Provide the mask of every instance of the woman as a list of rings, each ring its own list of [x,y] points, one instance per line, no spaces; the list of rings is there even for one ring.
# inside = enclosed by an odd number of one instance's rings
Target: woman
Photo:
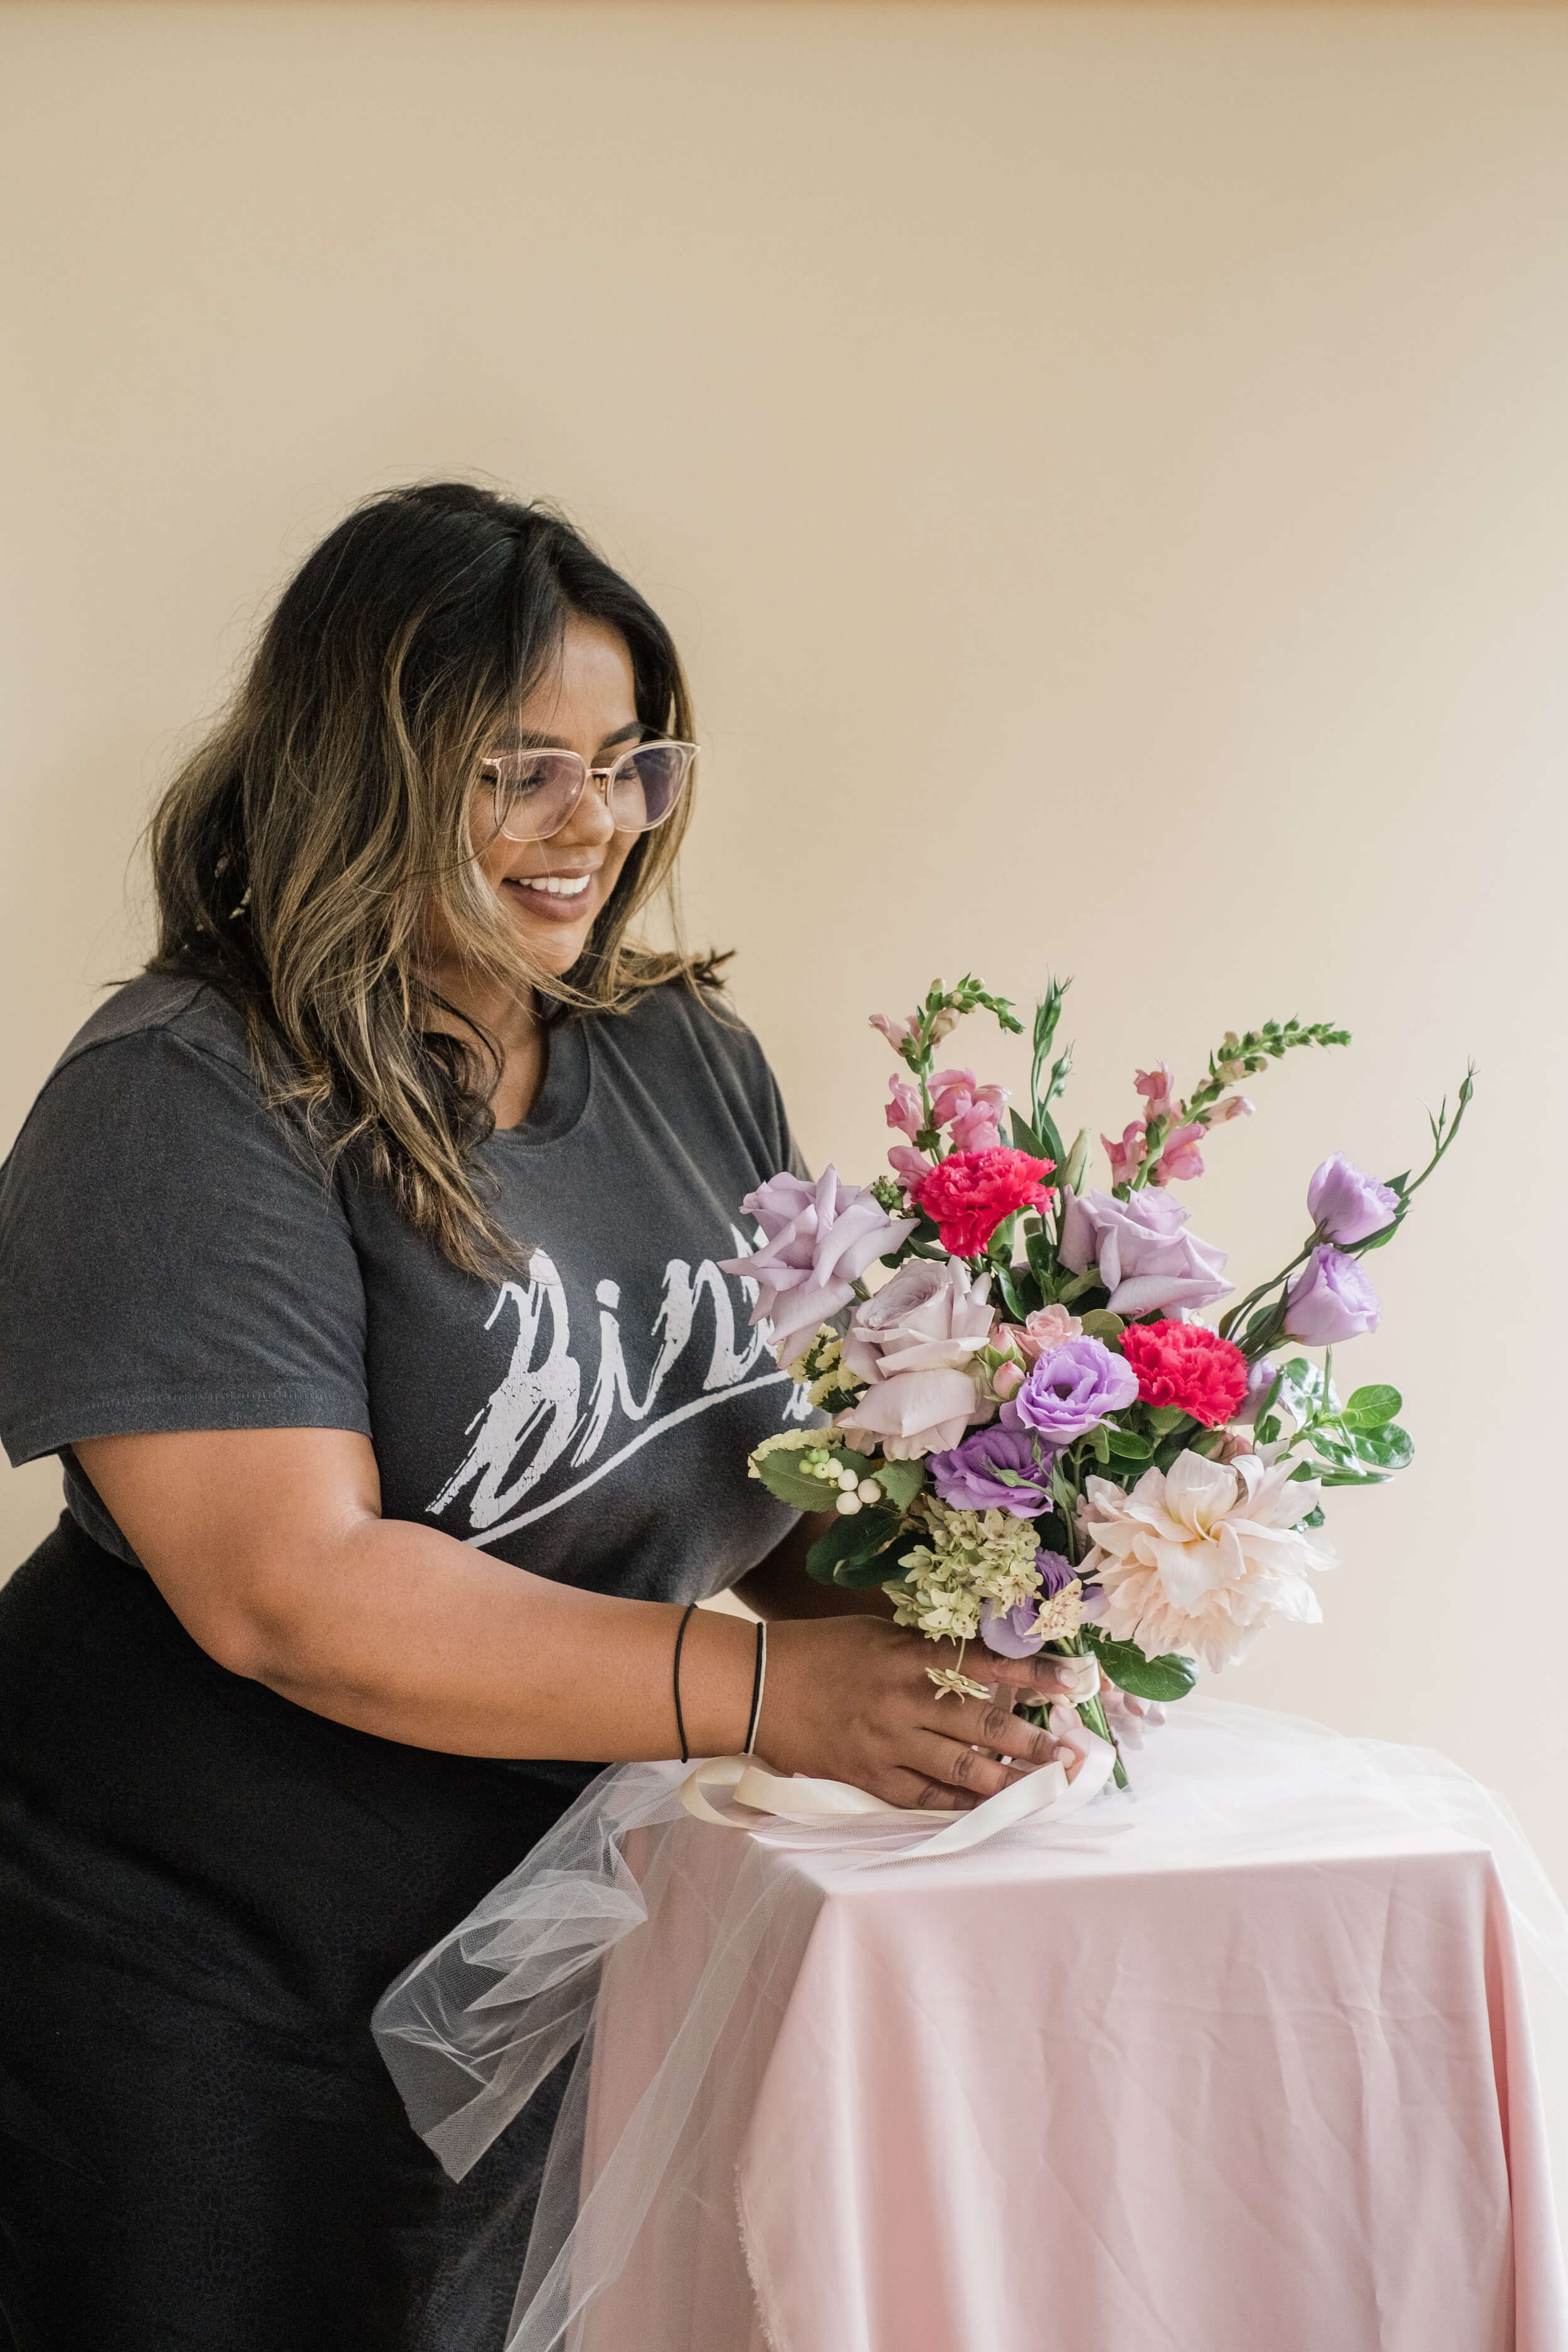
[[[0,1180],[0,1433],[14,1461],[60,1454],[67,1512],[0,1598],[0,2212],[5,2315],[16,2345],[279,2352],[500,2345],[551,2117],[543,2095],[464,2182],[449,2184],[407,2126],[368,2033],[384,1984],[511,1866],[606,1761],[669,1756],[683,1740],[697,1754],[742,1744],[754,1685],[752,1627],[681,1605],[731,1587],[777,1625],[757,1742],[778,1766],[848,1779],[901,1803],[976,1801],[1047,1750],[1044,1737],[976,1701],[938,1703],[919,1639],[799,1576],[800,1529],[743,1468],[749,1447],[800,1409],[718,1261],[743,1248],[742,1197],[795,1155],[776,1087],[756,1044],[723,1008],[712,963],[637,948],[627,927],[668,880],[690,805],[690,706],[670,637],[641,597],[554,515],[453,484],[378,498],[333,531],[283,594],[230,715],[169,789],[152,827],[159,952],[78,1034],[43,1090]]]

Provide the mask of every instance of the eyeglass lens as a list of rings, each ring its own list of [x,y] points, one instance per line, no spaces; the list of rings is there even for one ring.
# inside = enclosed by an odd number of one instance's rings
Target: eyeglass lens
[[[568,821],[586,782],[588,772],[577,753],[542,751],[508,755],[485,763],[484,778],[493,793],[498,829],[513,840],[548,839]],[[633,750],[616,761],[608,777],[607,802],[616,829],[634,833],[653,828],[668,815],[687,778],[693,754],[689,745],[658,742]]]

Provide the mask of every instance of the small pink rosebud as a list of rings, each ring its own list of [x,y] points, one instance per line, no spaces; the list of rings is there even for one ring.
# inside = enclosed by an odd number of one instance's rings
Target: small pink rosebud
[[[1011,1360],[1005,1360],[995,1368],[991,1383],[994,1395],[1001,1402],[1007,1402],[1023,1384],[1026,1375],[1023,1367]]]

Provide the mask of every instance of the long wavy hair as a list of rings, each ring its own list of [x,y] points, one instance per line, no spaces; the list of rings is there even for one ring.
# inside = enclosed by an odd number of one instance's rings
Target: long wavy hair
[[[281,595],[230,709],[166,789],[149,827],[159,935],[152,970],[203,976],[237,1005],[268,1100],[301,1115],[329,1170],[348,1150],[455,1266],[484,1276],[518,1260],[519,1249],[488,1210],[471,1157],[495,1124],[489,1105],[501,1066],[495,1041],[437,993],[426,967],[433,913],[476,977],[538,996],[551,1019],[623,1009],[649,989],[673,980],[714,987],[719,958],[651,950],[629,935],[634,918],[661,896],[679,940],[671,873],[690,812],[690,789],[668,824],[637,840],[577,964],[562,978],[533,969],[475,861],[468,815],[479,766],[508,715],[558,661],[565,623],[576,614],[613,625],[629,648],[638,718],[658,733],[691,738],[690,698],[670,635],[643,598],[558,514],[463,482],[402,488],[363,503],[316,548]]]

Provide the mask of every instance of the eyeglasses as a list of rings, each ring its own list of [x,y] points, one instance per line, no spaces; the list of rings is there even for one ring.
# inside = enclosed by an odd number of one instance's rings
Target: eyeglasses
[[[616,831],[648,832],[669,817],[689,776],[700,747],[678,740],[662,740],[633,747],[606,767],[592,767],[575,751],[551,749],[498,755],[482,762],[479,788],[491,799],[495,831],[516,842],[550,839],[569,822],[591,780],[598,784]]]

